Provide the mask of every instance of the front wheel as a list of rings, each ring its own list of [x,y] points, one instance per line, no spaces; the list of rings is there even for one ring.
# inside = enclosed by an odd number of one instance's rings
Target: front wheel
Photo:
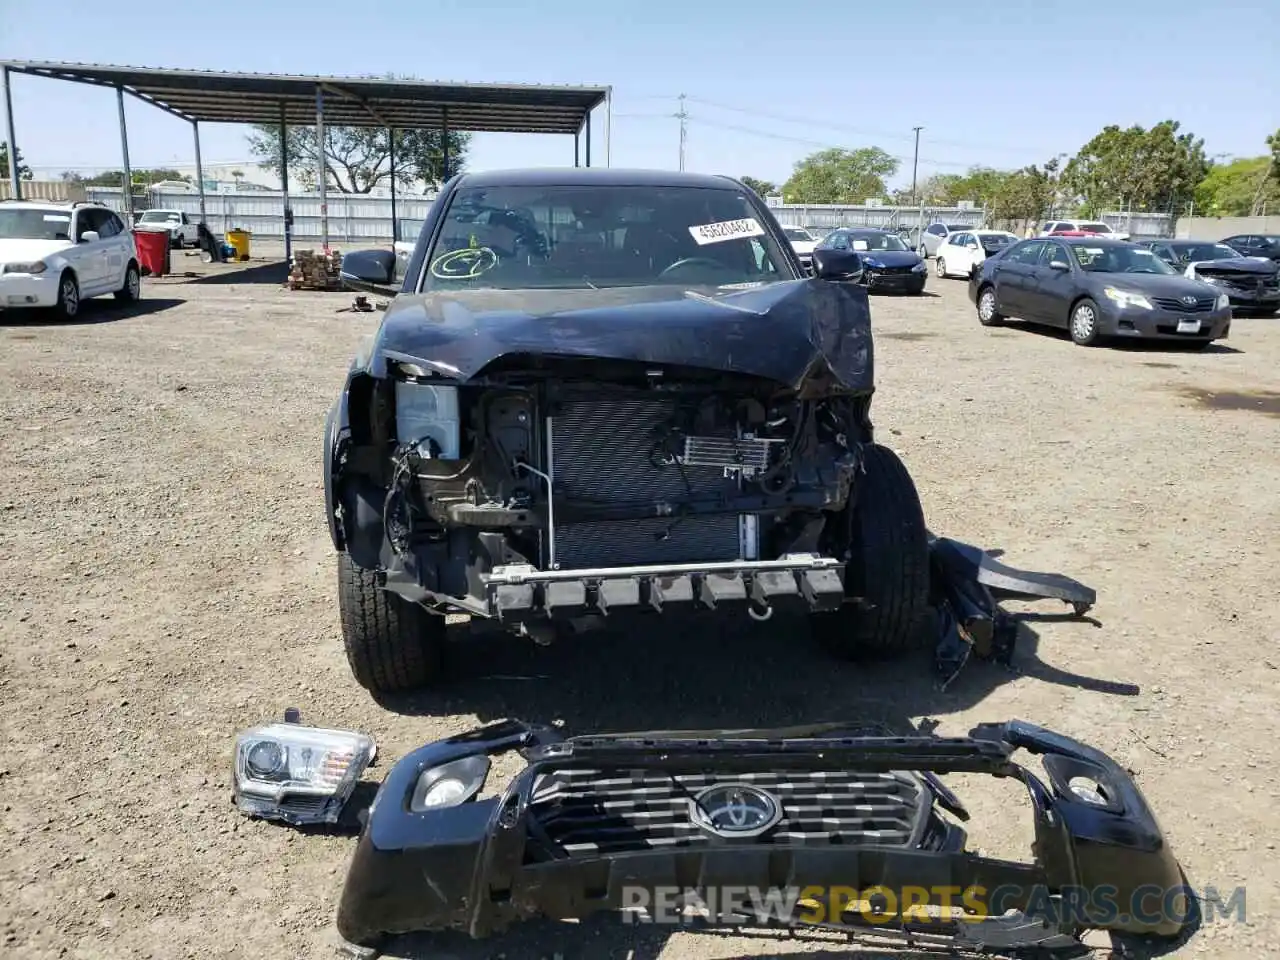
[[[936,276],[939,278],[945,278],[947,275],[945,261],[940,255],[936,261],[935,268]]]
[[[997,301],[994,287],[989,286],[980,291],[977,307],[977,313],[980,324],[987,327],[997,326],[1001,324],[1004,318],[997,309]]]
[[[892,450],[872,443],[865,448],[864,472],[857,478],[854,504],[833,521],[840,542],[833,553],[846,559],[845,603],[839,610],[810,616],[814,635],[832,654],[844,660],[908,652],[931,642],[922,627],[928,609],[930,580],[928,536],[918,492],[906,467]]]
[[[80,304],[80,294],[77,280],[71,272],[67,271],[60,278],[56,304],[53,309],[56,316],[63,320],[74,320],[78,315]]]
[[[1074,343],[1083,346],[1094,346],[1100,341],[1098,311],[1096,303],[1092,299],[1086,298],[1076,304],[1072,311],[1069,324],[1070,336]]]
[[[427,686],[441,675],[446,628],[444,618],[433,614],[379,585],[376,573],[357,567],[345,551],[338,556],[338,595],[343,641],[351,672],[360,685],[375,695],[404,692]]]

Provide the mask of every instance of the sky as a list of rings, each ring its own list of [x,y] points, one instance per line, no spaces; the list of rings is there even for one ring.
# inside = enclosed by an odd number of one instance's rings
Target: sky
[[[613,86],[610,165],[675,169],[679,153],[678,94],[687,95],[686,169],[784,182],[799,159],[822,148],[878,146],[902,160],[889,186],[911,185],[915,127],[920,125],[919,176],[963,172],[973,164],[1011,168],[1075,152],[1107,124],[1148,126],[1170,117],[1201,138],[1210,157],[1263,154],[1266,136],[1280,127],[1280,0],[1218,0],[1210,6],[1185,0],[1092,3],[972,0],[938,3],[765,4],[762,0],[554,0],[542,2],[436,0],[430,3],[317,0],[129,8],[99,2],[0,0],[0,59],[70,61],[234,71],[340,75],[395,73],[442,81],[560,83]],[[121,154],[115,95],[109,90],[21,75],[10,76],[18,147],[39,178],[54,178],[63,170],[119,169]],[[189,125],[139,101],[126,101],[132,167],[190,166],[195,153]],[[477,134],[472,141],[470,169],[572,165],[572,137]],[[201,148],[206,167],[239,168],[266,183],[246,145],[244,126],[202,125]],[[593,161],[603,163],[604,121],[599,115],[593,125]]]

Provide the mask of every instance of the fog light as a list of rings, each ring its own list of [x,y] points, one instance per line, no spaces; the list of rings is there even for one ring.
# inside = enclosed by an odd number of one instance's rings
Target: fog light
[[[474,797],[483,786],[490,766],[488,758],[482,754],[466,757],[423,771],[418,780],[410,800],[410,811],[422,812],[456,806]]]
[[[1073,795],[1078,799],[1091,805],[1108,806],[1109,804],[1101,785],[1088,777],[1079,776],[1071,779],[1068,783],[1068,787]]]

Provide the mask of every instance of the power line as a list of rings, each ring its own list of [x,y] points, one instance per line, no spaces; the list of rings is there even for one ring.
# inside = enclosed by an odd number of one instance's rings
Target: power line
[[[834,122],[829,119],[778,114],[709,100],[689,95],[688,101],[718,109],[795,125],[819,126],[872,139],[912,142],[913,137],[897,132],[868,130]],[[979,143],[938,139],[931,139],[931,143],[941,146],[951,146],[986,151],[992,150],[1009,153],[1019,153],[1029,156],[1033,154],[1039,156],[1041,151],[1024,146],[1014,147],[988,143]]]
[[[708,120],[700,115],[689,115],[689,118],[710,127],[735,131],[764,138],[796,143],[826,149],[848,149],[847,144],[843,146],[826,141],[820,141],[766,131],[754,128]],[[933,166],[968,170],[975,164],[936,160],[921,156],[920,161]],[[904,163],[913,159],[910,155],[886,154],[894,159]]]

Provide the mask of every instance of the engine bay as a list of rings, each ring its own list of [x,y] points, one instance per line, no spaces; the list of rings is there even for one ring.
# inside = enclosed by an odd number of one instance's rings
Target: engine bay
[[[457,531],[501,533],[505,560],[555,570],[605,565],[769,559],[798,550],[814,550],[827,512],[841,509],[848,500],[863,443],[870,439],[869,397],[856,395],[804,399],[772,382],[744,376],[598,361],[502,372],[476,385],[453,386],[407,363],[397,366],[394,381],[378,381],[368,404],[370,443],[392,451],[381,472],[387,494],[382,516],[388,543],[401,557],[448,540]]]

